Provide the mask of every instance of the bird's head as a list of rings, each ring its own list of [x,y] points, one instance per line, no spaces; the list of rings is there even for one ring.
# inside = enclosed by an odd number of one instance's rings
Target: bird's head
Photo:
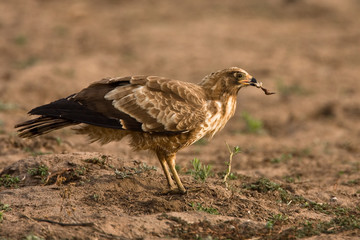
[[[236,67],[232,67],[230,68],[224,69],[210,74],[203,79],[199,84],[208,92],[214,96],[220,96],[224,94],[236,95],[242,87],[251,86],[257,86],[257,80],[244,70],[240,68]]]

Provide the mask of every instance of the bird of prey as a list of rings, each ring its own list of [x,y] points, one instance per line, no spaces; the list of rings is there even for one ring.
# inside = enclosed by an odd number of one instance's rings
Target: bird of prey
[[[130,136],[130,145],[136,150],[150,150],[156,154],[160,162],[171,191],[185,193],[186,191],[175,168],[175,160],[176,154],[179,150],[192,144],[203,137],[211,138],[224,127],[228,120],[233,116],[235,111],[237,94],[240,89],[247,86],[255,86],[264,90],[268,94],[258,81],[244,70],[237,67],[233,67],[217,71],[206,76],[197,84],[155,76],[145,76],[141,75],[115,78],[106,78],[92,84],[79,92],[33,109],[28,113],[39,117],[16,125],[20,137],[29,138],[37,136],[68,126],[79,125],[75,130],[78,134],[87,134],[92,142],[99,141],[102,145],[112,141],[118,141],[126,136]]]

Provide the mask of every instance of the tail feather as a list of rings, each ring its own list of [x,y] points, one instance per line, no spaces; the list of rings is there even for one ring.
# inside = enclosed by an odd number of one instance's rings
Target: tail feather
[[[55,119],[52,119],[54,118],[42,116],[40,117],[23,122],[16,125],[15,124],[15,128],[23,127],[27,127],[31,125],[31,126],[35,126],[40,125],[45,123],[43,122],[48,122]],[[20,128],[19,130],[21,130]]]
[[[120,129],[124,129],[119,119],[125,118],[135,123],[131,126],[137,129],[141,126],[141,124],[124,113],[120,112],[109,116],[98,111],[104,107],[112,107],[112,103],[103,99],[104,103],[96,110],[90,103],[78,101],[73,97],[76,95],[70,95],[69,97],[60,99],[50,103],[32,109],[29,113],[31,115],[40,115],[37,118],[23,122],[15,126],[18,130],[20,137],[29,138],[39,136],[58,129],[65,127],[82,123],[107,128]],[[99,98],[94,102],[101,102]]]
[[[19,124],[14,127],[18,128],[19,136],[25,138],[30,138],[42,135],[61,128],[69,126],[79,124],[75,122],[70,120],[65,119],[46,117],[43,116],[36,118]]]

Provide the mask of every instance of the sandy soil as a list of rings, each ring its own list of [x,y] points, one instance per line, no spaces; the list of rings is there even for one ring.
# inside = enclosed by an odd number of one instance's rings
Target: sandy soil
[[[355,239],[360,236],[360,67],[360,4],[355,0],[311,0],[241,1],[126,1],[104,0],[74,1],[15,0],[0,2],[0,170],[0,239],[251,239]],[[247,88],[239,93],[237,111],[224,130],[211,141],[201,141],[178,153],[177,161],[183,182],[189,191],[186,195],[163,194],[166,180],[155,157],[145,152],[133,153],[125,141],[106,145],[89,144],[84,137],[73,135],[71,129],[64,129],[36,139],[26,140],[18,138],[13,126],[17,123],[30,118],[25,113],[32,108],[71,94],[104,77],[138,74],[159,75],[197,83],[210,72],[231,66],[238,66],[245,69],[277,94],[266,97],[258,88]],[[203,164],[212,166],[213,175],[202,182],[187,173],[192,167],[190,160],[199,158]],[[241,152],[234,157],[232,168],[233,174],[226,187],[222,180],[230,155],[226,144],[240,147]]]

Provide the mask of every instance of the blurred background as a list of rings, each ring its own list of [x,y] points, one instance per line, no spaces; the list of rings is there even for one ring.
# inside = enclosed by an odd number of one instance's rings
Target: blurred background
[[[351,161],[359,156],[360,114],[359,96],[360,50],[360,2],[356,0],[301,0],[247,1],[227,0],[221,1],[189,0],[177,1],[67,0],[59,1],[37,0],[0,1],[0,129],[2,141],[0,149],[3,159],[14,160],[29,153],[23,150],[29,148],[47,152],[86,151],[103,151],[116,154],[127,152],[125,144],[111,144],[103,148],[95,144],[89,146],[83,137],[73,136],[68,129],[58,131],[49,135],[67,140],[70,146],[57,148],[45,137],[35,140],[17,139],[13,125],[27,119],[26,112],[37,106],[69,95],[104,77],[126,76],[136,74],[158,75],[191,82],[198,82],[206,75],[214,71],[233,66],[241,67],[258,79],[271,91],[277,91],[276,95],[266,96],[257,88],[248,88],[239,92],[238,111],[222,133],[215,137],[220,150],[213,144],[204,143],[201,152],[196,145],[179,157],[187,160],[196,154],[205,154],[202,159],[214,163],[228,154],[224,141],[240,146],[246,149],[240,169],[249,170],[286,150],[293,149],[308,149],[315,156],[321,157],[326,150],[334,152],[333,161],[344,160],[344,156]]]

